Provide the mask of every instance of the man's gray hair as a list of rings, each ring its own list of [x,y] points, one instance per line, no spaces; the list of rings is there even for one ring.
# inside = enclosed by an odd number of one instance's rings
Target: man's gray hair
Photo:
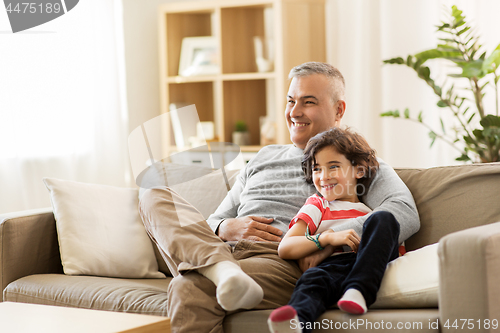
[[[333,91],[336,96],[333,96],[334,102],[340,99],[344,100],[345,92],[345,81],[343,76],[339,70],[335,67],[327,63],[317,62],[306,62],[291,69],[288,78],[292,79],[295,77],[303,77],[315,74],[321,74],[325,76],[331,80],[332,84]]]

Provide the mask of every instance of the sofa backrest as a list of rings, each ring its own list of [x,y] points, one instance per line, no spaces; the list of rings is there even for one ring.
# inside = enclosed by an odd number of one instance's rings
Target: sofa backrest
[[[438,242],[440,238],[447,234],[468,228],[500,221],[500,163],[466,165],[439,167],[424,169],[397,168],[396,171],[412,193],[418,209],[421,222],[420,230],[406,241],[406,250],[414,250],[430,244]],[[211,185],[211,181],[219,182],[218,178],[211,179],[209,176],[202,187],[194,187],[188,183],[177,186],[176,191],[182,192],[187,200],[194,204],[203,202],[206,209],[210,210],[210,205],[214,211],[225,195],[224,189],[214,192],[215,186],[210,190],[211,195],[207,196],[206,191]],[[169,274],[168,267],[155,247],[155,252],[158,260],[160,271]],[[228,173],[231,186],[235,182],[236,171]]]
[[[464,229],[496,222],[500,222],[500,163],[486,163],[480,164],[440,167],[425,169],[395,169],[398,174],[408,187],[412,194],[416,203],[421,222],[420,230],[406,241],[407,250],[413,250],[429,244],[438,242],[440,238],[447,234]]]

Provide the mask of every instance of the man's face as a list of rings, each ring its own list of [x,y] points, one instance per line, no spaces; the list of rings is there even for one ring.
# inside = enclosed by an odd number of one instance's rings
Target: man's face
[[[290,84],[288,93],[286,110],[285,114],[291,140],[297,147],[304,149],[309,139],[315,135],[328,129],[339,125],[345,110],[345,103],[343,100],[333,101],[333,88],[329,79],[325,76],[321,74],[314,74],[303,77],[294,77]]]

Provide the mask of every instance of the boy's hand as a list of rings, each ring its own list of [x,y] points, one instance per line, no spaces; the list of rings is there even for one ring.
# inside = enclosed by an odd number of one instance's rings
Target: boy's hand
[[[350,230],[346,230],[335,232],[324,232],[322,235],[326,240],[328,244],[334,246],[334,247],[347,245],[356,253],[359,247],[360,239],[359,235],[352,229],[348,229]]]
[[[218,235],[223,241],[237,241],[243,239],[247,239],[257,241],[261,241],[280,242],[282,231],[279,229],[269,225],[273,220],[272,218],[268,218],[256,216],[246,216],[248,217],[233,218],[224,220],[219,226]]]

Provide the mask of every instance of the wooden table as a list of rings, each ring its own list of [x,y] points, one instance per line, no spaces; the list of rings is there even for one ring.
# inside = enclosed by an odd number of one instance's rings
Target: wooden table
[[[26,333],[30,332],[45,333],[112,333],[116,332],[139,333],[170,333],[170,322],[169,318],[157,316],[134,314],[119,312],[103,311],[64,307],[42,305],[11,302],[2,302],[0,305],[0,331],[7,333]]]

